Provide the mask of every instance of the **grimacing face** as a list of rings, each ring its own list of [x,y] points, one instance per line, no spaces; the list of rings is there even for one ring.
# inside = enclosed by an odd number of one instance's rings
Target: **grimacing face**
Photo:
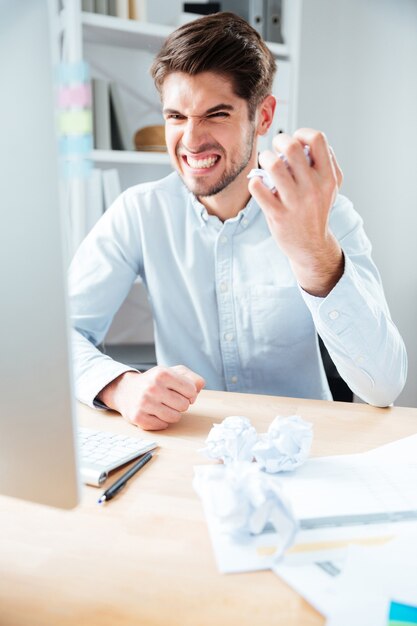
[[[193,76],[180,72],[170,73],[165,79],[162,88],[163,111],[166,125],[166,141],[171,160],[188,189],[198,197],[205,197],[217,194],[227,187],[241,175],[243,179],[251,168],[255,149],[256,121],[250,121],[247,102],[233,93],[231,81],[213,72],[204,72]]]

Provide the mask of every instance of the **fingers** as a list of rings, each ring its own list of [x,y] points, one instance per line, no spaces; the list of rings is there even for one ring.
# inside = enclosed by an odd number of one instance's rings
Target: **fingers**
[[[144,413],[136,417],[135,421],[131,420],[128,420],[135,425],[140,427],[144,430],[150,430],[154,431],[159,430],[164,430],[168,428],[169,424],[159,419],[158,417]]]
[[[287,169],[291,174],[292,177],[297,183],[308,178],[310,174],[310,164],[306,157],[304,150],[305,143],[297,139],[295,135],[293,137],[285,133],[280,133],[273,138],[273,146],[277,153],[283,155],[287,162]],[[280,160],[283,160],[281,156]]]
[[[205,383],[204,379],[184,366],[178,366],[167,368],[157,366],[142,374],[126,377],[120,390],[120,405],[118,409],[127,420],[147,430],[158,430],[167,428],[168,424],[173,424],[179,421],[184,413],[195,400],[199,392]]]
[[[203,377],[189,369],[189,368],[183,365],[178,365],[170,367],[171,369],[193,381],[196,386],[198,394],[205,386],[205,381]]]
[[[339,190],[343,182],[343,177],[344,179],[343,173],[338,163],[334,152],[331,146],[329,146],[330,153],[332,162],[335,172],[337,181],[337,186]]]
[[[310,154],[312,162],[312,167],[319,172],[322,177],[336,181],[336,171],[332,159],[329,145],[326,137],[323,132],[308,128],[301,128],[294,133],[294,138],[299,140],[304,145],[308,145],[310,148]]]
[[[263,183],[259,177],[255,177],[250,179],[248,187],[250,194],[254,197],[256,201],[262,208],[268,221],[277,217],[276,213],[280,213],[279,209],[283,209],[278,193],[272,193]]]
[[[295,181],[290,170],[284,161],[274,152],[267,150],[259,154],[259,162],[262,168],[269,172],[271,178],[274,183],[280,197],[284,204],[291,204],[296,193]],[[274,195],[268,190],[268,197],[271,199]],[[250,181],[259,180],[255,178]]]
[[[169,368],[157,367],[152,370],[154,374],[154,379],[156,386],[160,388],[154,390],[159,393],[162,388],[170,389],[187,398],[190,402],[194,402],[198,393],[196,385],[190,376],[185,376],[174,369],[179,366],[175,366]]]

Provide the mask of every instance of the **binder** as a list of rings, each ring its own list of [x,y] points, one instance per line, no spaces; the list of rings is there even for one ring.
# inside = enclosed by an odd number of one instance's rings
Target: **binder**
[[[111,113],[111,123],[117,125],[117,132],[114,133],[115,137],[112,136],[112,149],[132,150],[134,149],[133,140],[133,133],[130,132],[127,120],[125,109],[118,84],[114,82],[110,82],[109,89],[110,87]],[[116,129],[112,129],[112,135]]]
[[[282,0],[265,0],[266,4],[265,11],[265,18],[264,22],[265,26],[264,31],[264,36],[267,41],[278,43],[284,43],[282,32]]]
[[[97,149],[108,150],[112,149],[111,140],[110,111],[109,81],[104,79],[93,79],[92,83],[93,89],[93,110],[94,132],[94,147]]]
[[[262,37],[265,38],[265,31],[264,24],[265,18],[266,0],[223,0],[222,5],[222,9],[225,11],[230,11],[244,18],[251,26],[257,30]]]

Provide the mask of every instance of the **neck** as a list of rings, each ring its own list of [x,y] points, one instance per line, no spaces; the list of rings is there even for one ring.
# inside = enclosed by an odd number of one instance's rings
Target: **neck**
[[[252,169],[257,167],[257,152],[256,149],[247,165],[231,184],[220,192],[212,196],[198,197],[199,202],[206,208],[208,213],[216,216],[222,221],[235,217],[247,204],[251,196],[248,189],[248,182],[247,175]]]

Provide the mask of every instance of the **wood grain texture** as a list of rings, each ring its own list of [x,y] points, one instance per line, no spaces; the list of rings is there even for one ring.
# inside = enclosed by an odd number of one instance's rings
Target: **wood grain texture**
[[[74,511],[61,511],[0,496],[0,514],[2,534],[0,553],[0,626],[196,626],[251,625],[317,626],[324,624],[324,619],[274,574],[266,572],[222,576],[217,571],[200,502],[192,487],[193,465],[207,462],[198,452],[212,424],[229,415],[247,415],[260,432],[265,430],[275,415],[299,414],[314,424],[313,455],[322,455],[360,452],[417,432],[417,409],[400,408],[378,409],[364,405],[204,391],[180,423],[161,433],[144,433],[127,423],[115,413],[94,411],[79,405],[79,422],[90,427],[158,439],[160,447],[153,460],[131,481],[120,495],[102,507],[95,503],[102,490],[85,486],[81,504]]]

